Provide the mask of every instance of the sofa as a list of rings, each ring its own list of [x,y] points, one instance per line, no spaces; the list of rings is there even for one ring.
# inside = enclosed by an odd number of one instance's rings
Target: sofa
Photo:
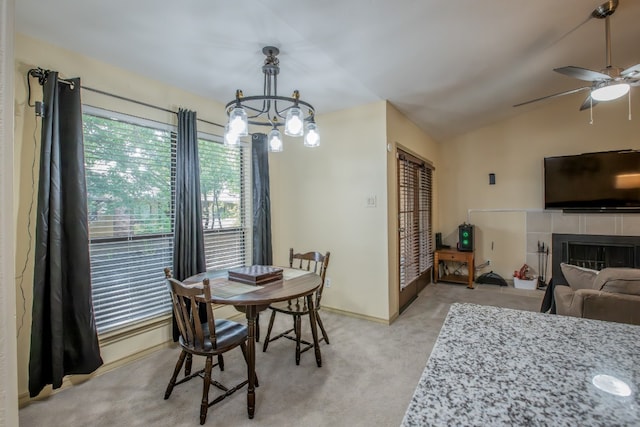
[[[557,314],[578,317],[640,325],[640,269],[628,268],[608,268],[598,271],[563,263],[560,268],[569,286],[556,286],[553,290]]]

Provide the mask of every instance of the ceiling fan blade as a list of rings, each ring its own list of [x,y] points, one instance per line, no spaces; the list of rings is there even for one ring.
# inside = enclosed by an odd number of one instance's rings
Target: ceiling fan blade
[[[598,104],[598,101],[594,99],[591,98],[591,95],[588,95],[582,104],[580,108],[580,111],[594,107]]]
[[[591,89],[590,85],[585,87],[583,87],[575,89],[546,96],[531,100],[521,103],[513,105],[513,107],[516,107],[540,101],[557,97],[575,93],[585,90]]]
[[[636,65],[629,67],[621,72],[621,76],[626,77],[631,77],[636,75],[640,75],[640,64],[636,64]]]
[[[555,68],[554,71],[567,75],[567,76],[590,82],[595,81],[608,80],[612,78],[609,75],[599,72],[579,67],[573,66],[565,66],[567,67]]]

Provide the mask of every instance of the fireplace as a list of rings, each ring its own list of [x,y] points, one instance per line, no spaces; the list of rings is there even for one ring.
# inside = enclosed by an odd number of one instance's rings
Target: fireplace
[[[618,236],[596,235],[566,234],[552,234],[552,279],[554,284],[567,284],[559,266],[562,262],[596,270],[600,270],[607,267],[629,267],[640,268],[640,236]]]

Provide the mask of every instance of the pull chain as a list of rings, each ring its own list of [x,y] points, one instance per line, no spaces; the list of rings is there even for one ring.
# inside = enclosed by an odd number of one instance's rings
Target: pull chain
[[[589,99],[590,101],[590,120],[589,124],[592,125],[593,123],[593,99],[590,95]]]

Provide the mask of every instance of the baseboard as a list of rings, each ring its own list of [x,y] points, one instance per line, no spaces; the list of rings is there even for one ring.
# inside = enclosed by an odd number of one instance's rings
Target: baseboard
[[[361,319],[383,324],[389,325],[393,320],[389,320],[371,316],[364,315],[348,311],[338,309],[330,307],[323,306],[321,307],[321,311],[327,311],[347,316],[349,317]]]

